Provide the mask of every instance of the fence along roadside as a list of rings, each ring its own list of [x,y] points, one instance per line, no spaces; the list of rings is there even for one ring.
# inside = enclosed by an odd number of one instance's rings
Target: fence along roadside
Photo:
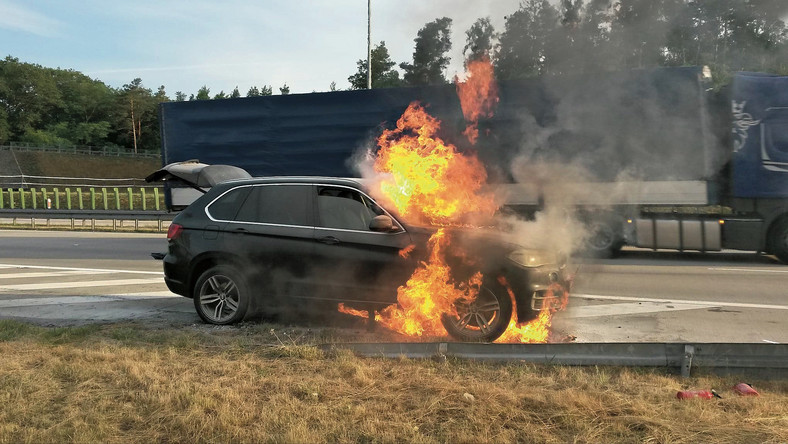
[[[9,142],[9,144],[0,145],[0,151],[31,151],[46,152],[62,154],[94,155],[110,157],[124,157],[147,158],[159,158],[161,154],[153,153],[139,152],[135,153],[127,148],[110,146],[105,146],[101,147],[76,145],[70,146],[42,146],[21,142]]]
[[[40,188],[32,187],[28,189],[22,188],[0,188],[0,209],[10,209],[87,210],[149,210],[160,211],[164,206],[164,194],[161,187],[147,186],[132,187],[123,187],[68,187]]]
[[[149,185],[143,179],[131,178],[94,178],[21,175],[0,175],[0,210],[9,209],[90,210],[159,210],[164,207],[164,194],[161,186]]]

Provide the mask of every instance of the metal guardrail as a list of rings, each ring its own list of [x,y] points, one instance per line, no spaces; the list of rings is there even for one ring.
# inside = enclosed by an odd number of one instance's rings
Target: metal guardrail
[[[18,152],[27,151],[50,152],[54,153],[67,154],[95,155],[100,156],[122,157],[143,158],[160,158],[160,154],[156,153],[140,152],[135,153],[127,148],[112,146],[102,146],[104,147],[75,145],[71,146],[43,146],[19,142],[11,142],[6,145],[0,145],[0,150],[13,150]]]
[[[135,230],[139,228],[139,221],[150,221],[157,222],[158,231],[162,231],[163,223],[171,221],[177,214],[163,211],[146,211],[112,210],[102,211],[80,210],[22,210],[2,209],[0,213],[0,219],[12,219],[14,226],[18,219],[29,220],[32,228],[37,228],[37,221],[55,219],[61,219],[70,220],[70,229],[75,229],[75,221],[90,221],[91,230],[96,230],[97,221],[112,221],[112,231],[118,230],[118,220],[122,229],[123,221],[133,221]]]
[[[491,344],[469,343],[350,343],[346,344],[327,344],[322,347],[326,350],[339,348],[348,349],[367,357],[400,358],[443,358],[450,357],[486,361],[513,362],[523,362],[548,365],[662,367],[680,371],[683,376],[689,376],[694,368],[718,374],[742,374],[783,378],[788,376],[788,344],[704,343],[567,343],[545,344]]]

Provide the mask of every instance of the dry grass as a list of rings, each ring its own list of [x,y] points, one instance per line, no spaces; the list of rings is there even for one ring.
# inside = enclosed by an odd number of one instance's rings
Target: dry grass
[[[0,320],[0,442],[311,442],[612,442],[788,442],[788,381],[751,381],[763,394],[758,398],[738,398],[727,388],[739,381],[735,378],[701,377],[685,380],[658,370],[486,364],[463,361],[391,360],[359,358],[347,352],[324,353],[309,343],[342,340],[332,331],[284,332],[262,324],[232,328],[193,327],[157,330],[131,324],[49,329]],[[676,401],[675,391],[687,388],[718,388],[725,400]]]

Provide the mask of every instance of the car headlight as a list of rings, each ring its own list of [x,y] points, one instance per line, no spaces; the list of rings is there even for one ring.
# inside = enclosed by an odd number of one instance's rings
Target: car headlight
[[[524,267],[538,267],[549,264],[557,264],[557,259],[554,255],[544,251],[525,249],[517,249],[508,254],[508,259]]]

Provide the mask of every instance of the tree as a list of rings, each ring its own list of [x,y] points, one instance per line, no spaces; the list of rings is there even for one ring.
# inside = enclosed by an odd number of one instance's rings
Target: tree
[[[238,86],[236,86],[229,97],[230,98],[240,98],[241,96],[240,92],[239,91]]]
[[[140,78],[135,78],[130,83],[123,86],[119,96],[121,105],[126,107],[125,119],[129,122],[128,127],[131,131],[131,140],[134,153],[138,153],[141,147],[147,147],[151,148],[157,145],[154,141],[150,141],[153,133],[157,139],[158,133],[156,113],[157,99],[152,94],[151,90],[144,87]],[[148,140],[143,140],[143,128],[147,129],[144,134]]]
[[[198,92],[195,98],[197,100],[208,100],[211,98],[210,95],[210,89],[205,85],[203,85],[198,91]]]
[[[247,93],[247,97],[269,96],[272,95],[272,87],[269,85],[263,85],[259,90],[256,86],[252,86]]]
[[[670,24],[679,19],[686,0],[618,0],[614,12],[611,28],[611,40],[617,60],[618,68],[648,68],[662,65],[665,59],[666,43],[670,28]]]
[[[175,96],[175,101],[177,102],[181,102],[186,100],[186,94],[181,91],[176,91]]]
[[[10,140],[11,134],[10,130],[10,126],[8,122],[6,110],[0,106],[0,144],[4,144]]]
[[[612,69],[609,62],[612,58],[609,32],[612,18],[612,0],[589,0],[582,9],[580,27],[574,42],[574,51],[573,56],[577,57],[578,65],[583,72],[596,72]]]
[[[5,124],[8,128],[9,138],[19,140],[23,137],[26,132],[36,129],[41,129],[49,123],[48,116],[52,115],[62,104],[62,97],[52,73],[39,65],[20,62],[17,58],[9,56],[0,62],[0,105],[5,111]]]
[[[281,87],[279,89],[281,94],[283,95],[287,95],[290,93],[290,89],[288,85],[286,83]]]
[[[447,83],[443,73],[451,58],[446,55],[451,50],[450,29],[452,22],[450,18],[444,17],[428,23],[418,31],[417,37],[414,39],[415,45],[412,64],[404,62],[399,65],[405,72],[403,77],[405,84],[412,86]]]
[[[383,88],[400,86],[402,82],[396,69],[392,69],[396,64],[390,57],[388,50],[385,45],[385,41],[382,41],[371,50],[370,63],[372,67],[372,88]],[[348,81],[351,85],[351,89],[366,89],[367,85],[367,63],[366,59],[361,59],[357,61],[357,72],[348,78]]]
[[[466,44],[463,50],[466,66],[469,61],[479,60],[485,56],[494,59],[495,42],[497,35],[491,22],[489,17],[477,19],[471,27],[466,32]]]
[[[221,93],[216,94],[213,99],[226,99],[227,97],[227,96],[222,89],[220,92]]]
[[[43,124],[35,137],[42,143],[48,138],[51,143],[75,144],[84,145],[105,145],[112,129],[111,119],[119,112],[115,103],[116,92],[100,81],[94,80],[76,71],[56,69],[48,72],[54,79],[63,100],[60,105],[54,108],[49,116],[49,121]]]
[[[332,81],[329,86],[329,91],[333,92],[337,91],[336,82],[334,81]]]
[[[785,2],[763,1],[721,0],[714,2],[699,0],[689,0],[681,9],[678,15],[680,19],[671,21],[667,39],[664,50],[665,58],[664,63],[674,65],[692,64],[697,65],[710,65],[714,73],[713,78],[725,82],[732,71],[745,70],[785,73],[788,68],[786,54],[788,31],[784,22],[777,17],[785,16]]]
[[[542,75],[548,72],[548,66],[557,62],[551,52],[551,45],[558,29],[559,17],[558,11],[546,0],[527,0],[522,3],[517,11],[507,17],[505,24],[505,29],[500,38],[500,45],[496,63],[496,74],[501,79],[519,78]]]
[[[546,52],[550,57],[547,64],[547,69],[554,74],[577,72],[585,68],[584,63],[590,53],[581,52],[585,43],[583,32],[583,0],[561,0],[559,12],[559,26],[554,29],[553,37],[549,38],[546,44]]]

